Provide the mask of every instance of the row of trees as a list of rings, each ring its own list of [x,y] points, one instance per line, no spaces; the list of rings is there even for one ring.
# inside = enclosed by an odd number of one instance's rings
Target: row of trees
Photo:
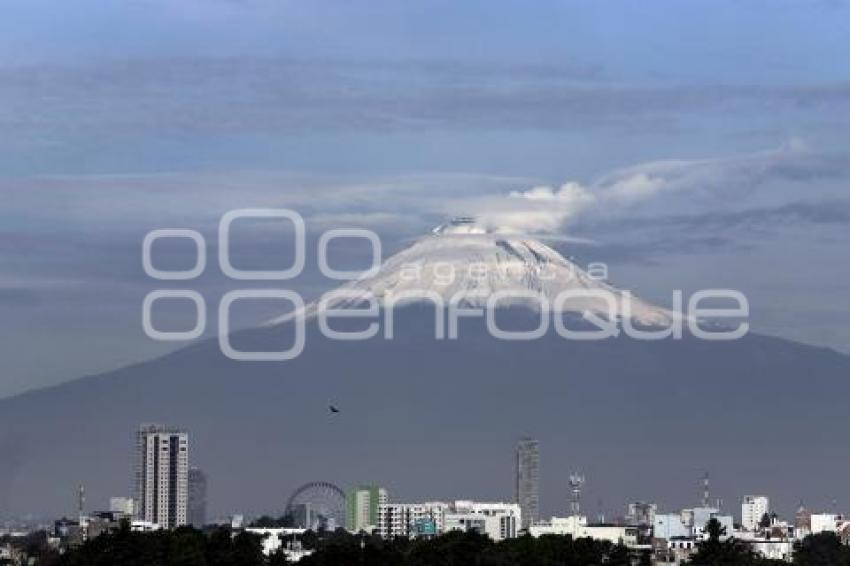
[[[480,534],[455,532],[431,539],[385,541],[377,537],[362,537],[339,531],[320,536],[308,532],[302,541],[304,548],[313,548],[315,552],[299,561],[299,566],[437,566],[506,566],[519,564],[533,566],[582,566],[598,564],[617,566],[650,565],[649,553],[637,554],[624,547],[607,542],[559,536],[525,537],[497,543]],[[117,532],[103,535],[60,556],[41,561],[44,566],[278,566],[288,563],[282,552],[266,558],[262,555],[260,537],[244,532],[232,537],[228,529],[219,529],[206,534],[191,528],[145,533],[134,533],[125,528]]]
[[[146,533],[132,532],[125,523],[119,530],[99,536],[62,554],[46,554],[38,561],[39,566],[279,566],[287,564],[283,553],[268,558],[263,555],[260,537],[244,532],[233,536],[229,529],[222,528],[206,533],[187,526],[171,531],[158,531]]]
[[[378,537],[356,536],[343,531],[332,533],[304,533],[302,546],[316,550],[313,554],[302,559],[298,566],[514,566],[591,566],[603,564],[613,566],[643,566],[651,563],[648,551],[631,551],[622,545],[588,539],[573,539],[567,536],[522,537],[497,543],[480,534],[455,532],[431,539],[384,541]],[[205,533],[189,528],[149,533],[134,533],[125,527],[116,532],[103,535],[61,555],[43,555],[41,566],[280,566],[288,563],[283,553],[263,557],[260,537],[243,532],[233,537],[229,529],[222,528]],[[763,559],[742,542],[731,539],[723,540],[720,524],[713,521],[708,528],[709,538],[700,545],[689,563],[695,566],[771,566],[788,563]],[[808,537],[798,545],[793,564],[799,566],[850,566],[850,547],[844,546],[834,534],[825,533]]]

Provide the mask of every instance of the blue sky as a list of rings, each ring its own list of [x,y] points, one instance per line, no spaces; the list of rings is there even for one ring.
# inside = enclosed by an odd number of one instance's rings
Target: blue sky
[[[850,286],[847,282],[850,158],[850,4],[841,1],[583,2],[306,2],[227,0],[50,1],[6,2],[0,30],[0,355],[4,360],[0,396],[120,365],[165,351],[142,334],[138,305],[151,286],[140,269],[141,239],[149,229],[175,226],[199,228],[212,240],[216,219],[230,207],[289,206],[303,213],[313,233],[344,223],[376,229],[391,252],[456,210],[475,213],[505,206],[510,192],[575,183],[593,192],[645,174],[663,188],[649,199],[594,207],[574,215],[556,207],[559,232],[593,239],[596,245],[561,250],[586,261],[609,261],[614,283],[664,304],[671,289],[725,286],[743,290],[751,300],[753,329],[850,352]],[[331,285],[310,273],[293,285],[312,296]],[[214,297],[230,284],[212,272],[197,284]],[[276,250],[252,245],[258,263]]]

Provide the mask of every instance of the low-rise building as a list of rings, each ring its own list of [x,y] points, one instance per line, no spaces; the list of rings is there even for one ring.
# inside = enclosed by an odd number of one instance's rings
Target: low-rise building
[[[567,517],[553,517],[549,520],[529,527],[529,535],[536,537],[547,535],[568,535],[574,538],[589,538],[607,541],[617,544],[623,544],[627,546],[634,546],[638,545],[639,530],[638,526],[630,526],[606,524],[588,524],[586,516],[574,515]]]
[[[692,536],[674,536],[669,539],[660,538],[654,539],[653,545],[656,564],[675,565],[685,564],[697,550],[698,540]]]
[[[713,519],[717,520],[727,535],[732,535],[734,528],[734,520],[732,516],[722,514],[718,508],[712,507],[695,507],[695,508],[683,510],[682,515],[683,521],[691,527],[693,536],[707,536],[706,529],[709,522]]]
[[[473,531],[489,536],[494,542],[516,537],[522,523],[520,505],[515,503],[483,503],[468,501],[456,501],[445,515],[445,531],[459,530],[464,531]]]
[[[378,506],[378,522],[376,532],[383,538],[393,538],[397,537],[414,538],[440,535],[446,532],[457,530],[468,532],[478,532],[498,541],[516,537],[520,531],[522,522],[520,504],[497,502],[479,502],[459,500],[452,503],[440,502],[410,503],[383,503]]]
[[[578,515],[574,515],[566,517],[552,517],[547,521],[543,521],[530,526],[528,531],[531,536],[536,537],[547,535],[572,535],[577,532],[581,527],[586,526],[587,522],[586,517]]]
[[[161,530],[162,528],[159,524],[148,521],[140,520],[135,520],[131,522],[131,531],[136,532],[151,532]]]
[[[827,513],[812,513],[810,516],[810,524],[811,534],[817,534],[823,532],[837,532],[840,524],[844,522],[844,518],[841,514]]]
[[[682,515],[677,513],[673,514],[668,513],[664,514],[656,514],[654,518],[653,527],[653,538],[667,540],[674,538],[684,538],[692,536],[692,528],[683,521]]]
[[[750,539],[739,539],[744,543],[748,545],[751,549],[763,557],[769,559],[790,561],[794,548],[795,541],[791,539],[775,539],[763,537],[755,537]]]

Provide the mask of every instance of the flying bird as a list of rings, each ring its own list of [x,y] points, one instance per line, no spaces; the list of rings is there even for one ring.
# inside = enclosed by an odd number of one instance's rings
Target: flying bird
[[[340,410],[335,406],[331,404],[329,407],[330,412],[336,414],[336,413],[340,413]]]

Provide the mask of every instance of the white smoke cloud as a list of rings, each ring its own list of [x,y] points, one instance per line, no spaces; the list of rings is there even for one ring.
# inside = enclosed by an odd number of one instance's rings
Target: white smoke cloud
[[[486,229],[508,232],[557,232],[568,219],[581,213],[585,208],[594,204],[596,197],[586,188],[575,182],[569,182],[556,189],[546,186],[536,186],[524,191],[512,191],[507,202],[491,203],[484,212],[478,215],[478,220]]]
[[[577,218],[593,214],[607,216],[629,214],[643,207],[661,203],[668,207],[711,207],[745,195],[751,196],[771,181],[801,181],[816,177],[830,176],[847,171],[847,160],[813,152],[798,141],[792,141],[776,149],[731,157],[699,160],[667,160],[650,162],[610,172],[586,186],[572,180],[558,187],[538,185],[525,190],[513,190],[502,201],[482,203],[479,222],[489,229],[510,232],[556,232],[564,230]],[[682,194],[676,202],[672,197]]]

